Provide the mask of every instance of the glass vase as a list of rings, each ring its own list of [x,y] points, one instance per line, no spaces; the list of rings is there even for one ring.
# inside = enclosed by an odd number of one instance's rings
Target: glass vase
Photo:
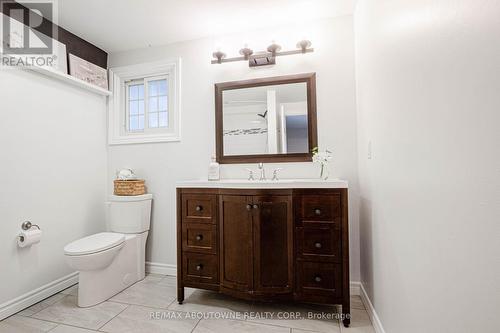
[[[325,180],[327,180],[329,176],[329,170],[327,165],[322,163],[321,162],[320,179]]]

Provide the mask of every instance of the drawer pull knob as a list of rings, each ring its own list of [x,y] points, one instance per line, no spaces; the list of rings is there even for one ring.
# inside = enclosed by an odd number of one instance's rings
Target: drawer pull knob
[[[256,204],[254,204],[253,207],[253,209],[257,209],[260,207]]]
[[[199,241],[201,241],[203,239],[203,235],[200,234],[196,236],[196,240]]]
[[[251,210],[252,209],[252,205],[248,204],[247,203],[246,208],[247,210]]]
[[[319,215],[318,216],[322,214],[320,213],[322,213],[320,209],[317,208],[315,209],[314,210],[315,215]]]
[[[315,282],[319,282],[318,283],[322,281],[322,278],[318,275],[314,277]]]
[[[201,211],[203,210],[203,206],[199,205],[197,206],[196,207],[196,211],[200,212]]]
[[[319,242],[317,242],[314,244],[315,248],[319,249],[322,248],[322,244]]]
[[[198,264],[196,267],[196,270],[199,271],[203,269],[203,265],[202,264]]]

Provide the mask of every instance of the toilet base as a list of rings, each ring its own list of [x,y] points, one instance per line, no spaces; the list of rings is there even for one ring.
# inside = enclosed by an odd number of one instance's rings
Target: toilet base
[[[145,247],[148,231],[140,234],[132,234],[126,235],[124,244],[110,265],[102,269],[79,272],[78,303],[78,307],[88,307],[93,306],[107,300],[138,281],[144,279],[145,275]]]

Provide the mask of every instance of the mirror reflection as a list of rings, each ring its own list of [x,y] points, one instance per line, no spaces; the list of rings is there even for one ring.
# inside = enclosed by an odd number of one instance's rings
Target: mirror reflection
[[[245,155],[305,153],[310,151],[309,143],[307,93],[307,82],[296,83],[227,90],[223,91],[222,97],[223,113],[223,152],[224,156]]]

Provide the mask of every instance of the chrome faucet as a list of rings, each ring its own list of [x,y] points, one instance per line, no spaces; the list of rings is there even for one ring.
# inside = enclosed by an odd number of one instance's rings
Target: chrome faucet
[[[253,170],[248,168],[245,169],[249,172],[248,179],[250,181],[254,181],[254,179]]]
[[[266,179],[264,165],[262,162],[258,164],[258,168],[260,171],[260,176],[259,180],[261,181],[265,181]]]
[[[273,171],[273,175],[272,179],[273,181],[277,181],[279,180],[278,176],[278,172],[284,169],[282,168],[278,168]]]

